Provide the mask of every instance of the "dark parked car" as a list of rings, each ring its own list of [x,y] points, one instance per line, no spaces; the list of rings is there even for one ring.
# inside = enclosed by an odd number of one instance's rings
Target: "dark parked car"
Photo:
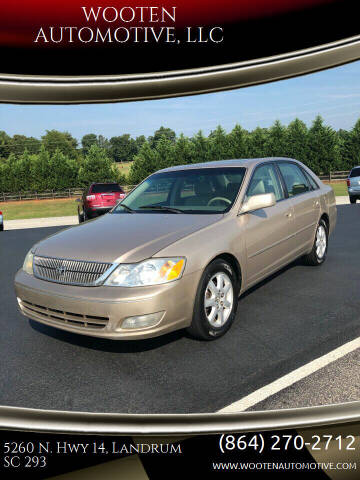
[[[122,199],[126,196],[124,190],[116,183],[92,183],[88,188],[84,190],[82,197],[79,201],[78,211],[79,223],[81,223],[87,220],[108,212]]]
[[[360,199],[360,166],[356,166],[351,170],[347,179],[348,194],[349,194],[350,203],[355,204],[357,199]]]
[[[3,220],[3,216],[1,210],[0,213],[0,231],[3,231],[4,229]]]

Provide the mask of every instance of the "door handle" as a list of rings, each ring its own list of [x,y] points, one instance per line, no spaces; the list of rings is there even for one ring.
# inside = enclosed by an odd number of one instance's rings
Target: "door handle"
[[[288,212],[284,215],[288,218],[291,218],[292,216],[292,212]]]
[[[314,202],[314,207],[318,207],[319,205],[319,201],[317,200],[315,201]]]

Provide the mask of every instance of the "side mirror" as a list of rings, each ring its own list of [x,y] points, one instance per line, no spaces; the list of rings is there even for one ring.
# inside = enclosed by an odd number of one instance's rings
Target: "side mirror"
[[[242,206],[239,213],[242,214],[270,207],[276,205],[276,199],[274,193],[269,193],[265,194],[262,194],[251,196]]]

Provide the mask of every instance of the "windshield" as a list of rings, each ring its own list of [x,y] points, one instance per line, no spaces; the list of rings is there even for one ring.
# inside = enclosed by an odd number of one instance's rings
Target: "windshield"
[[[223,213],[229,210],[233,204],[243,180],[246,168],[240,167],[227,167],[225,168],[205,168],[180,170],[153,174],[136,188],[114,209],[112,213],[138,212],[145,213],[157,213],[161,212],[172,213],[195,213],[200,214]]]
[[[123,191],[119,185],[117,184],[94,184],[91,189],[91,193],[103,193],[120,192],[122,193]]]
[[[356,167],[354,168],[353,168],[350,174],[350,178],[356,177],[360,177],[360,167]]]

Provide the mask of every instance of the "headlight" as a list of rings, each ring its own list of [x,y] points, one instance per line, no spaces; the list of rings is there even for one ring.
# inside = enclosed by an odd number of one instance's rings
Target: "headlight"
[[[135,264],[120,264],[104,283],[104,285],[113,286],[132,287],[154,285],[167,283],[181,278],[185,265],[185,258],[154,258]]]
[[[23,270],[27,273],[31,275],[33,275],[33,254],[30,250],[26,255],[23,266]]]

